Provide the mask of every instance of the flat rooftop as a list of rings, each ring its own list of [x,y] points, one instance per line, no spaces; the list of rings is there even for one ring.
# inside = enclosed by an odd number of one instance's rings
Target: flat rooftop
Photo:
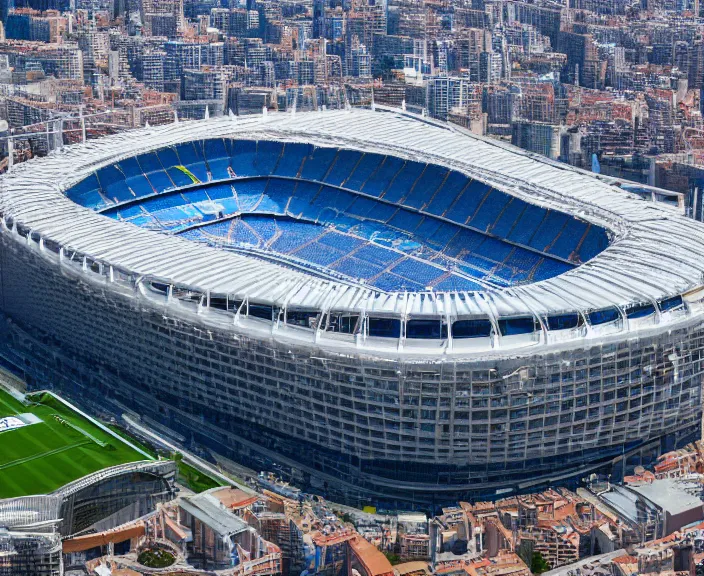
[[[645,497],[652,502],[665,511],[669,512],[672,516],[697,508],[704,506],[704,502],[693,492],[702,488],[697,482],[667,478],[663,479],[658,479],[652,482],[636,486],[629,486],[630,489]]]
[[[105,468],[136,461],[147,460],[147,456],[90,418],[84,416],[50,393],[40,393],[32,395],[11,394],[0,387],[0,499],[50,493],[73,481]]]

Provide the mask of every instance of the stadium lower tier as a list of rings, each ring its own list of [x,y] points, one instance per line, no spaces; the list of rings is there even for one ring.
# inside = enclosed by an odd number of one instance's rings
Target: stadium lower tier
[[[69,264],[4,228],[1,237],[2,302],[9,330],[4,354],[35,387],[58,386],[67,394],[117,412],[129,408],[252,467],[285,471],[310,489],[353,504],[377,503],[380,507],[448,504],[462,498],[491,498],[577,478],[596,470],[621,471],[692,439],[699,433],[702,412],[701,381],[704,332],[700,316],[687,316],[664,327],[596,339],[472,359],[453,357],[419,361],[411,357],[385,357],[347,349],[341,354],[330,348],[282,340],[269,331],[241,330],[217,311],[189,312],[154,300],[135,286],[94,280],[95,275]]]

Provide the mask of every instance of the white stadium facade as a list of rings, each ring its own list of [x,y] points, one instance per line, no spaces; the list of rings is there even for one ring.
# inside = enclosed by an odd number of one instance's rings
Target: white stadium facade
[[[427,119],[379,107],[374,110],[349,110],[210,119],[142,129],[71,146],[14,167],[0,182],[2,308],[5,316],[3,361],[22,371],[33,386],[55,386],[72,397],[116,412],[128,410],[255,468],[274,469],[334,499],[382,506],[454,502],[460,498],[489,498],[577,480],[597,470],[616,475],[700,436],[704,299],[704,227],[647,190],[648,200],[627,190],[631,185],[574,169]]]

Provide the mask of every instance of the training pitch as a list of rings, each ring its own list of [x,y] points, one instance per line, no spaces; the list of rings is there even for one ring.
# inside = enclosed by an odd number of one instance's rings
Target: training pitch
[[[0,499],[21,496],[49,493],[72,481],[102,469],[129,462],[145,460],[146,456],[65,405],[51,394],[43,393],[26,396],[24,402],[0,388],[0,418],[15,417],[31,422],[19,427],[0,431]]]

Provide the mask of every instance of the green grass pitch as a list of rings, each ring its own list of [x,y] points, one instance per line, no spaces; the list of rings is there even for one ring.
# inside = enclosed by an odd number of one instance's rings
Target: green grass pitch
[[[49,394],[29,395],[25,405],[0,387],[0,418],[19,414],[32,413],[43,421],[16,429],[0,432],[0,499],[21,496],[49,493],[72,481],[104,468],[134,461],[146,460],[145,456],[70,409]]]

